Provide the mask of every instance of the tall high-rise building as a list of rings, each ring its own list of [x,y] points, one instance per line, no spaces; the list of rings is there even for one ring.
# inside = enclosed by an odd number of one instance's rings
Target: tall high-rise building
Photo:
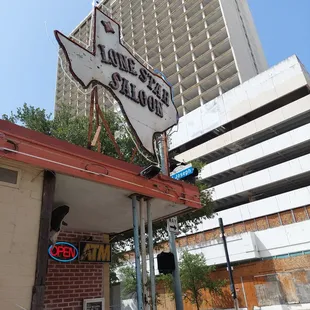
[[[110,0],[100,2],[99,7],[120,23],[124,42],[140,60],[144,61],[149,68],[163,72],[173,86],[174,90],[174,101],[180,115],[183,116],[252,77],[267,69],[267,63],[246,0],[170,0],[166,1],[152,0]],[[89,95],[78,91],[77,86],[64,71],[65,62],[59,62],[56,91],[56,106],[62,102],[75,105],[78,113],[87,113],[87,106],[89,102]],[[88,47],[92,21],[90,13],[72,33],[72,37]],[[100,91],[100,100],[102,104],[111,105],[103,88]],[[63,57],[62,51],[59,57]]]

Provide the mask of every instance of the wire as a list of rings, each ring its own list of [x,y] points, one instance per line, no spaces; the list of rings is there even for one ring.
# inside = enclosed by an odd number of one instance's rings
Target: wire
[[[117,115],[119,120],[120,120],[121,124],[124,128],[129,136],[132,140],[135,145],[135,146],[140,154],[141,155],[149,162],[158,166],[159,166],[159,160],[158,155],[155,150],[157,159],[157,163],[151,160],[144,154],[143,153],[138,146],[138,145],[132,135],[127,125],[120,115]]]
[[[105,177],[120,181],[122,182],[144,188],[144,186],[133,182],[124,180],[113,176],[88,170],[70,165],[62,163],[45,158],[18,151],[3,147],[0,150],[4,150],[10,152],[18,154],[37,159],[44,161],[62,166],[76,170],[83,172]],[[150,190],[175,198],[175,196],[171,194],[166,193],[166,192],[150,188]],[[186,193],[182,193],[183,195]],[[183,197],[182,195],[179,197]],[[181,199],[184,200],[184,198]]]

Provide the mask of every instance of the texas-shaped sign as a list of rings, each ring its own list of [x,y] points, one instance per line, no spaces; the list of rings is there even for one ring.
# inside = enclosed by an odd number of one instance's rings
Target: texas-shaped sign
[[[155,134],[163,132],[177,124],[178,120],[178,114],[173,102],[172,93],[172,89],[162,77],[149,70],[138,61],[121,42],[120,37],[120,25],[95,7],[94,12],[93,51],[91,52],[56,30],[55,33],[56,38],[65,55],[69,65],[70,71],[74,78],[80,83],[83,88],[90,88],[93,82],[100,84],[110,91],[119,104],[123,113],[135,134],[145,149],[152,154],[155,154],[154,147],[154,138]]]

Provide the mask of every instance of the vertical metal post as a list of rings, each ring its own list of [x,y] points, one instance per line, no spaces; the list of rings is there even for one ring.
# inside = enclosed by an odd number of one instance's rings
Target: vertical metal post
[[[165,157],[163,143],[164,145],[164,140],[163,136],[162,136],[158,138],[158,143],[160,156],[161,166],[161,170],[164,175],[166,175],[168,174],[167,170]]]
[[[137,205],[137,200],[136,196],[132,196],[132,202],[133,220],[134,236],[135,256],[135,263],[136,275],[137,295],[137,300],[138,310],[143,310],[142,289],[141,269],[140,268],[140,256],[139,235],[139,231]]]
[[[148,234],[148,244],[149,252],[150,272],[151,292],[152,306],[152,310],[156,310],[156,287],[155,278],[154,263],[154,259],[153,238],[153,234],[152,219],[152,215],[151,204],[150,200],[147,200],[147,214]]]
[[[230,283],[230,288],[234,302],[235,309],[237,310],[239,309],[237,296],[236,292],[235,287],[233,276],[232,269],[229,257],[228,249],[224,229],[222,218],[219,218],[219,224],[221,232],[221,237],[222,237],[225,254],[227,263],[227,267],[229,275]]]
[[[175,264],[175,270],[172,275],[173,275],[174,291],[175,296],[176,310],[183,310],[183,305],[182,290],[181,285],[180,276],[176,246],[175,238],[175,234],[171,232],[167,232],[169,233],[169,239],[170,251],[174,254]],[[167,175],[169,174],[168,159],[168,151],[166,134],[163,134],[160,140],[160,144],[159,147],[160,151],[161,165],[162,173]]]
[[[146,246],[145,225],[145,209],[144,198],[140,197],[140,231],[141,247],[141,251],[142,271],[142,281],[143,301],[144,305],[146,305],[147,299],[147,279],[146,258]]]
[[[175,235],[173,232],[168,232],[169,234],[169,239],[170,251],[174,254],[175,264],[175,269],[172,275],[173,275],[173,279],[174,289],[175,296],[176,310],[183,310],[183,306],[182,291],[180,277],[180,273],[179,269],[177,252],[176,248]]]

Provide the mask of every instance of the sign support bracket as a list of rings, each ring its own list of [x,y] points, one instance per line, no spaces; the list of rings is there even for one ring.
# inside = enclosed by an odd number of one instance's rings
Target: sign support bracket
[[[97,135],[97,141],[93,142],[97,142],[97,147],[98,152],[100,152],[101,146],[99,135],[100,131],[98,130],[100,126],[99,120],[101,119],[102,122],[105,129],[117,152],[120,159],[123,159],[123,155],[111,131],[108,123],[104,116],[104,115],[99,105],[98,98],[98,85],[97,87],[95,83],[91,83],[93,88],[91,92],[91,98],[89,114],[88,140],[88,149],[91,149],[92,145],[91,141],[92,131],[93,130],[92,126],[94,115],[94,109],[95,107],[95,111],[96,125],[97,126],[96,133],[94,140],[96,140],[95,139]]]
[[[138,209],[137,198],[135,195],[131,197],[132,202],[133,222],[134,235],[135,257],[135,264],[136,276],[137,298],[137,309],[139,310],[143,310],[143,300],[142,295],[143,297],[142,284],[141,266],[140,263],[140,255],[139,234],[138,213]]]
[[[148,236],[148,243],[149,249],[148,247],[149,252],[150,272],[151,292],[152,310],[156,310],[156,285],[155,280],[154,259],[153,238],[152,216],[151,203],[151,202],[148,198],[147,203],[147,216]]]

